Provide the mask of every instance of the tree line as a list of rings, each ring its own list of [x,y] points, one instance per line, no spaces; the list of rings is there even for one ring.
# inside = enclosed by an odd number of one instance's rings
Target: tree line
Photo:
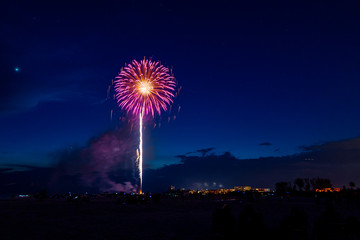
[[[317,177],[319,178],[297,178],[292,182],[288,182],[284,181],[278,182],[275,185],[276,192],[281,193],[292,192],[296,191],[303,192],[307,192],[314,191],[317,189],[332,188],[333,186],[330,179],[325,178],[321,178]],[[355,186],[355,183],[350,181],[349,185],[352,190]]]

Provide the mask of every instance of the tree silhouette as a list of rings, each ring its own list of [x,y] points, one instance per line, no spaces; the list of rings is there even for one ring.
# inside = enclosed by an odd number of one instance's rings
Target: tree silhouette
[[[294,182],[294,183],[298,188],[299,191],[303,191],[302,190],[305,184],[304,179],[300,178],[296,178]]]
[[[304,180],[305,184],[305,191],[308,191],[306,192],[310,191],[310,179],[309,178],[305,178]]]
[[[286,193],[286,192],[290,190],[291,187],[288,182],[278,182],[275,184],[276,192],[281,195],[282,195]]]
[[[331,181],[329,179],[323,178],[314,178],[310,180],[311,184],[313,188],[313,190],[327,188],[331,188],[332,186]]]

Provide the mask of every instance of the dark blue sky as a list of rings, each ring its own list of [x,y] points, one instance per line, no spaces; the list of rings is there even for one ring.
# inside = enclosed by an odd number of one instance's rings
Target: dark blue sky
[[[183,88],[174,106],[181,105],[181,111],[176,114],[176,119],[168,123],[166,113],[161,121],[161,127],[146,131],[146,150],[148,155],[144,162],[155,167],[173,163],[178,160],[173,156],[203,148],[216,147],[215,152],[222,153],[229,150],[236,158],[256,158],[262,156],[282,156],[300,152],[299,146],[314,144],[359,136],[360,130],[360,69],[360,19],[358,3],[300,2],[275,3],[267,1],[243,1],[237,4],[219,1],[213,4],[206,2],[201,3],[165,1],[161,2],[115,1],[92,3],[67,3],[63,1],[47,1],[34,3],[27,1],[4,1],[0,11],[1,48],[0,131],[0,164],[15,163],[27,163],[39,165],[47,165],[52,162],[52,153],[60,150],[85,145],[89,139],[122,124],[117,119],[122,113],[107,96],[107,88],[122,66],[133,59],[141,60],[145,55],[159,61],[173,69],[174,75]],[[116,119],[109,119],[112,108]]]

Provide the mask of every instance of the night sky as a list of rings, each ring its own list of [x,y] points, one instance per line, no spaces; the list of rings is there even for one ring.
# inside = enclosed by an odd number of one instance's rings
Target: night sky
[[[149,123],[145,131],[145,166],[155,171],[163,166],[180,163],[181,157],[174,157],[205,148],[215,148],[212,152],[220,156],[228,151],[237,159],[250,159],[261,164],[260,157],[274,157],[278,159],[315,150],[310,146],[325,146],[331,148],[331,143],[346,143],[360,150],[360,142],[356,140],[360,135],[360,67],[360,4],[355,1],[331,3],[327,1],[307,2],[238,1],[242,3],[219,1],[215,3],[175,1],[107,1],[87,4],[61,1],[6,1],[1,3],[0,18],[0,75],[1,79],[0,98],[0,165],[4,167],[25,164],[40,167],[52,166],[59,152],[69,151],[87,146],[91,140],[123,128],[129,128],[129,123],[118,119],[126,116],[112,98],[112,86],[108,94],[109,86],[122,67],[133,59],[152,58],[171,68],[181,89],[180,93],[175,99],[172,111],[155,120],[157,126],[153,129],[153,123]],[[136,141],[137,134],[127,136],[127,141]],[[277,159],[268,169],[278,167],[280,163]],[[202,154],[192,153],[196,157]]]

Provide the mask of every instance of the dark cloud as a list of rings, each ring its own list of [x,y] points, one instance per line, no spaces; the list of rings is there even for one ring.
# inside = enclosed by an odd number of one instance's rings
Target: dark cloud
[[[185,160],[187,156],[185,155],[177,155],[174,157],[179,158],[182,160],[180,161],[184,161]]]
[[[200,149],[195,152],[198,152],[202,154],[202,157],[205,157],[207,154],[208,153],[216,148],[214,147],[209,147],[211,148],[201,149]]]
[[[0,168],[0,175],[2,172],[6,172],[11,171],[14,169],[12,168]]]
[[[351,139],[335,141],[328,142],[320,144],[305,146],[306,145],[299,146],[300,149],[304,151],[324,151],[329,150],[333,151],[346,150],[360,150],[360,138],[351,138]]]
[[[269,146],[273,145],[269,142],[264,142],[259,144],[261,146]]]
[[[227,187],[232,187],[238,185],[249,185],[259,187],[274,187],[274,184],[279,181],[291,181],[298,177],[321,177],[331,179],[334,185],[339,186],[347,185],[349,181],[360,182],[360,177],[358,173],[360,170],[360,138],[355,138],[346,140],[328,143],[320,145],[309,146],[305,152],[298,154],[288,156],[241,160],[236,158],[229,153],[221,155],[211,155],[203,157],[195,156],[183,156],[182,160],[182,164],[170,165],[157,169],[148,170],[145,174],[144,187],[156,191],[165,190],[170,184],[179,187],[192,188],[205,187],[205,183],[209,185],[214,182],[221,184]]]
[[[167,165],[157,169],[144,169],[144,191],[166,191],[171,184],[177,187],[191,188],[220,187],[231,187],[241,185],[249,185],[255,187],[273,187],[277,181],[292,181],[296,178],[312,178],[316,177],[329,178],[335,186],[341,187],[351,181],[360,182],[360,146],[359,148],[360,138],[355,138],[311,146],[306,149],[312,149],[301,153],[287,156],[252,159],[238,159],[228,152],[218,155],[213,154],[202,156],[196,156],[178,155],[182,160],[180,164]],[[128,141],[130,132],[126,130],[108,132],[91,140],[87,147],[57,153],[53,155],[59,160],[52,168],[43,168],[24,165],[17,166],[27,169],[20,171],[12,171],[16,166],[9,167],[0,171],[2,191],[18,189],[24,191],[28,189],[35,191],[43,186],[56,192],[77,191],[135,191],[137,181],[137,173],[134,169],[135,160],[133,156],[134,149],[136,144]]]
[[[275,152],[279,152],[281,150],[278,148],[273,151]]]
[[[191,151],[193,152],[189,152],[185,153],[185,155],[194,154],[192,153],[197,153],[197,151]]]
[[[185,153],[184,155],[189,155],[192,154],[197,153],[201,153],[202,156],[204,156],[208,153],[215,149],[215,147],[209,147],[211,148],[200,149],[193,151]],[[175,157],[180,157],[180,159],[183,155],[179,155]]]

